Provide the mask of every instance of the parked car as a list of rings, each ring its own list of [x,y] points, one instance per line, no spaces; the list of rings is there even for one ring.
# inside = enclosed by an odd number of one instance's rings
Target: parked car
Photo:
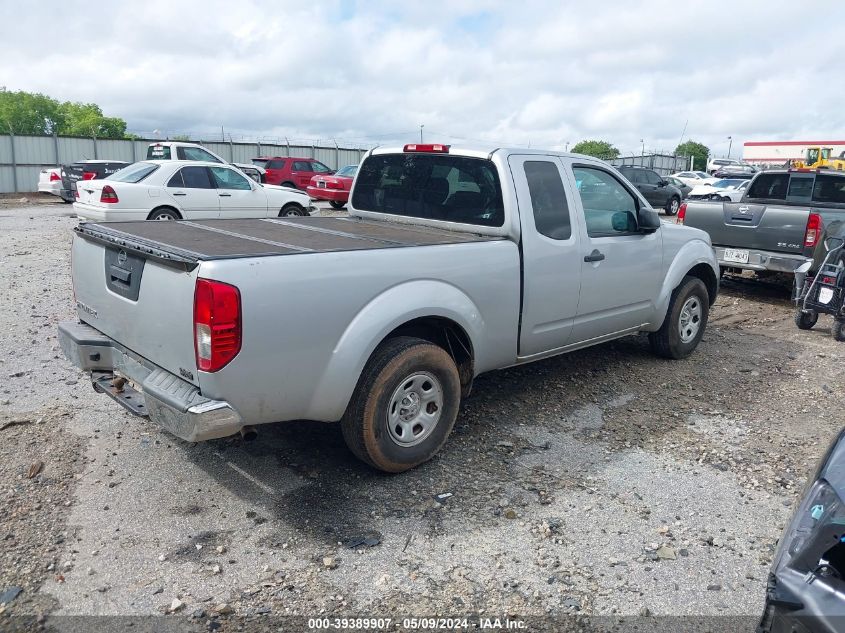
[[[78,191],[77,183],[80,181],[101,179],[106,178],[129,165],[127,161],[92,160],[85,160],[61,167],[62,188],[59,194],[65,202],[74,202],[77,197]]]
[[[215,153],[199,144],[179,141],[152,142],[147,148],[147,160],[172,160],[213,162],[223,164],[231,164],[237,167],[245,174],[257,182],[261,183],[266,182],[265,171],[261,166],[241,163],[230,163]]]
[[[694,187],[701,184],[705,184],[715,182],[717,179],[702,171],[686,171],[677,173],[671,175],[690,186]]]
[[[60,167],[42,169],[39,178],[38,191],[58,196],[68,203],[74,202],[76,190],[75,183],[79,180],[85,180],[102,179],[126,167],[129,163],[124,161],[102,160],[91,159],[79,161]]]
[[[61,347],[72,363],[90,372],[95,388],[189,442],[241,433],[254,437],[254,425],[289,420],[339,421],[350,450],[370,466],[389,472],[405,471],[433,457],[445,442],[475,377],[491,370],[527,363],[639,332],[647,332],[654,352],[669,359],[689,356],[701,340],[718,287],[717,263],[705,232],[663,222],[641,194],[612,167],[594,158],[536,150],[415,145],[374,149],[365,156],[352,186],[349,218],[330,217],[173,223],[164,231],[158,222],[78,225],[72,249],[72,274],[79,321],[59,325]]]
[[[81,220],[104,221],[205,219],[222,218],[253,218],[308,215],[313,208],[307,195],[284,188],[256,183],[231,165],[210,162],[155,160],[135,163],[103,180],[82,181],[77,187],[79,196],[73,208]]]
[[[668,215],[673,216],[677,214],[683,196],[680,190],[671,184],[654,170],[632,166],[620,166],[619,170],[643,195],[650,204],[656,207],[662,207]]]
[[[742,197],[750,181],[746,179],[720,179],[711,184],[705,184],[699,185],[692,189],[688,197],[689,200],[702,200],[729,201],[738,202]]]
[[[712,175],[717,171],[727,166],[738,166],[742,164],[741,161],[727,158],[711,158],[707,164],[707,172]]]
[[[313,176],[306,190],[311,199],[329,201],[333,208],[340,209],[346,205],[358,165],[347,165],[332,175],[321,175]]]
[[[845,431],[841,431],[833,442],[810,481],[779,541],[769,574],[763,615],[757,629],[758,633],[840,633],[845,622],[845,536],[842,529],[845,521]]]
[[[664,179],[671,185],[677,188],[681,193],[683,199],[685,199],[689,194],[692,190],[694,188],[683,181],[675,177],[671,176],[664,176]]]
[[[740,201],[719,203],[690,201],[682,205],[677,222],[704,230],[710,235],[720,265],[725,268],[792,273],[801,265],[811,260],[825,226],[834,221],[845,219],[845,173],[831,171],[811,172],[780,169],[760,172],[750,183]]]
[[[730,178],[737,179],[751,179],[758,171],[757,169],[748,165],[741,165],[739,166],[726,166],[714,172],[714,177],[720,179]]]
[[[315,175],[330,175],[335,172],[322,163],[312,158],[278,157],[260,157],[252,159],[252,163],[265,169],[267,183],[305,190]]]

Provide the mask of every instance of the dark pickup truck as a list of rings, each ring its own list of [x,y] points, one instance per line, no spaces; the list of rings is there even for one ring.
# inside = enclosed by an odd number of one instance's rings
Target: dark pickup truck
[[[811,260],[825,227],[834,221],[845,219],[845,173],[821,170],[770,170],[756,175],[739,202],[688,202],[682,205],[676,222],[706,231],[710,236],[721,268],[792,273],[803,263]]]

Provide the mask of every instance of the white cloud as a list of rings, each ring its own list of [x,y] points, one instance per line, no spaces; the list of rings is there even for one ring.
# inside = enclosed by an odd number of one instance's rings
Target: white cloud
[[[557,147],[586,138],[600,138],[639,154],[641,138],[648,148],[672,150],[688,122],[686,136],[707,143],[718,153],[726,152],[728,134],[736,147],[744,140],[841,135],[845,125],[845,90],[837,64],[819,51],[833,50],[845,17],[845,4],[829,3],[808,9],[791,1],[764,0],[727,4],[656,1],[619,3],[535,1],[491,3],[472,0],[415,3],[334,1],[295,7],[289,2],[155,1],[114,3],[92,12],[90,3],[74,0],[50,5],[6,2],[0,4],[0,81],[10,89],[41,91],[57,98],[97,102],[107,114],[124,117],[133,131],[214,132],[222,125],[229,131],[248,135],[388,142],[416,138],[421,122],[430,136]]]

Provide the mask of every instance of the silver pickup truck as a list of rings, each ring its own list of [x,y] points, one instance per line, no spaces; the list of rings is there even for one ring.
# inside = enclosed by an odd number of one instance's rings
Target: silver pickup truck
[[[90,373],[95,387],[138,415],[146,415],[180,438],[195,441],[254,431],[253,425],[300,419],[340,422],[346,442],[358,458],[383,471],[400,472],[430,459],[444,444],[476,375],[560,354],[638,332],[647,332],[656,354],[683,359],[701,340],[718,287],[717,262],[705,232],[665,223],[628,181],[606,163],[584,156],[532,150],[460,149],[435,144],[375,149],[365,156],[353,185],[349,217],[107,223],[78,225],[72,249],[72,274],[79,321],[59,324],[60,343],[69,360]]]
[[[710,235],[721,268],[792,273],[800,266],[811,259],[825,227],[833,221],[845,219],[845,174],[824,170],[770,170],[756,175],[739,203],[689,202],[682,205],[678,215],[678,223],[704,230]]]

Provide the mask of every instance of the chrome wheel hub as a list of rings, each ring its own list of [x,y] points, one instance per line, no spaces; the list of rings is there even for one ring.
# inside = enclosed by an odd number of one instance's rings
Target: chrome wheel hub
[[[387,413],[387,423],[389,435],[395,444],[404,447],[413,446],[425,440],[433,431],[440,419],[443,407],[443,390],[438,379],[428,372],[419,372],[406,377],[395,390],[390,400]]]
[[[679,320],[679,332],[682,343],[688,343],[696,337],[701,327],[702,315],[702,306],[699,297],[694,296],[688,298],[684,303],[681,309]]]

